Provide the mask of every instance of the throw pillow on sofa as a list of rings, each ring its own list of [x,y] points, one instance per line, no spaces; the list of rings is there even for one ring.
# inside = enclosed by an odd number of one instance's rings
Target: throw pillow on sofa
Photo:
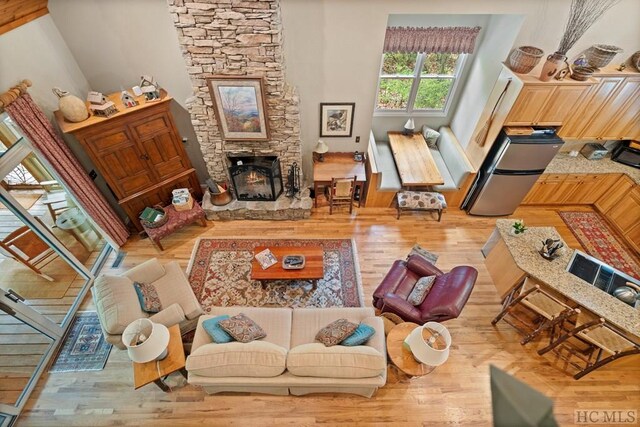
[[[421,305],[436,280],[436,275],[431,276],[421,277],[416,283],[412,291],[407,299],[408,302],[415,306]]]
[[[425,125],[423,125],[422,129],[422,133],[425,140],[429,148],[437,149],[437,141],[440,136],[439,132],[433,129],[432,129]]]
[[[357,329],[358,325],[354,323],[350,322],[346,319],[338,319],[321,329],[315,336],[315,340],[323,344],[328,347],[333,346],[338,344],[353,333]]]
[[[349,346],[357,346],[365,344],[375,333],[375,329],[367,324],[360,323],[355,331],[350,335],[340,342],[340,345]]]
[[[142,310],[147,313],[157,313],[162,310],[162,306],[156,289],[154,285],[145,283],[135,282],[134,281],[133,285],[137,294],[140,305]]]
[[[218,323],[227,333],[237,341],[242,343],[246,343],[266,337],[266,334],[260,326],[243,313],[237,315],[221,321]]]
[[[229,319],[231,317],[228,315],[222,315],[212,318],[208,319],[202,322],[202,326],[209,335],[214,342],[219,344],[224,343],[228,343],[234,341],[234,338],[221,327],[220,322],[223,320]]]

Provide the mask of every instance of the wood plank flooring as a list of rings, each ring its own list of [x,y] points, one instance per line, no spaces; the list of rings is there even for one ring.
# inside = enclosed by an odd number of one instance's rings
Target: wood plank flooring
[[[404,257],[416,242],[439,254],[438,266],[445,270],[461,264],[474,265],[479,271],[478,282],[460,318],[445,322],[452,336],[453,343],[449,360],[427,376],[402,383],[390,372],[389,382],[370,399],[347,395],[320,394],[301,397],[242,394],[207,395],[195,386],[176,387],[172,393],[165,394],[152,384],[134,392],[131,365],[125,352],[114,348],[104,371],[94,372],[44,374],[18,422],[19,426],[138,426],[245,425],[249,426],[380,425],[409,426],[432,425],[490,425],[492,419],[488,364],[495,364],[554,399],[556,417],[561,425],[574,424],[574,409],[640,409],[640,359],[617,362],[578,381],[565,373],[566,367],[552,356],[539,357],[536,352],[543,342],[534,342],[521,347],[516,331],[501,321],[495,328],[489,323],[500,309],[500,300],[484,265],[480,249],[492,231],[496,219],[472,217],[453,209],[443,215],[441,224],[425,214],[406,214],[396,221],[394,209],[356,209],[353,216],[341,212],[330,216],[326,207],[316,209],[309,220],[292,222],[242,221],[208,223],[207,229],[196,226],[188,227],[163,241],[167,251],[159,252],[148,241],[133,237],[123,249],[129,253],[120,268],[104,272],[115,273],[126,270],[151,257],[157,257],[165,261],[176,259],[185,269],[196,237],[257,238],[354,238],[357,246],[366,304],[370,305],[371,295],[393,261]],[[578,248],[579,244],[553,209],[527,207],[518,210],[513,217],[524,219],[528,226],[555,226],[571,247]],[[175,385],[181,383],[179,376],[171,376],[169,382]],[[93,309],[89,298],[84,305],[84,309]]]

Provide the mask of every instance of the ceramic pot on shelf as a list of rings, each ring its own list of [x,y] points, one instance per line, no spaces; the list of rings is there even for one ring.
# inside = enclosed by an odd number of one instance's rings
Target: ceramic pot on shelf
[[[59,99],[59,109],[65,119],[71,122],[80,122],[86,120],[89,116],[88,110],[84,101],[66,91],[64,91],[58,88],[53,88],[52,91]]]
[[[547,57],[546,61],[542,68],[539,80],[545,82],[551,80],[560,70],[564,68],[564,65],[567,59],[566,55],[556,52]]]

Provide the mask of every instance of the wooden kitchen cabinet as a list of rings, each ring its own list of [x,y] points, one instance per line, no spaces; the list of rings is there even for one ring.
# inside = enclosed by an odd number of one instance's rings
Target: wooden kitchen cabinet
[[[633,190],[623,197],[604,214],[616,228],[624,234],[630,231],[640,223],[640,186],[635,186]]]
[[[624,234],[625,240],[640,254],[640,223],[625,233]]]
[[[543,83],[538,81],[534,83],[526,81],[504,124],[512,126],[533,125],[541,125],[558,126],[563,124],[573,112],[575,107],[587,93],[593,84],[589,83],[568,82],[560,83],[555,82]]]
[[[629,140],[640,139],[640,80],[635,82],[637,89],[624,106],[613,116],[611,121],[605,128],[599,137],[604,140]]]
[[[584,175],[569,175],[568,179],[573,178],[577,183],[575,186],[574,190],[565,200],[565,204],[593,204],[608,191],[610,191],[616,181],[620,178],[621,174],[586,174]]]
[[[564,201],[576,188],[577,183],[572,180],[567,180],[567,175],[557,174],[543,174],[523,201],[523,204],[541,204],[545,205],[550,204],[559,204],[564,202]]]
[[[118,107],[119,112],[109,118],[91,117],[83,122],[75,123],[66,122],[58,110],[54,113],[62,132],[73,134],[83,147],[117,199],[120,205],[138,231],[142,231],[138,216],[145,207],[160,203],[165,204],[171,202],[171,190],[177,188],[189,188],[196,198],[201,198],[202,192],[198,179],[187,155],[169,109],[171,97],[167,96],[158,101],[146,103],[142,97],[138,97],[139,105],[126,109],[119,100],[120,92],[108,96]]]
[[[621,176],[620,174],[544,174],[541,177],[524,199],[522,204],[535,205],[570,204],[593,204],[600,199],[614,186]]]
[[[600,212],[605,214],[625,196],[629,193],[632,188],[634,188],[635,184],[628,176],[622,174],[610,187],[594,204],[595,206]]]
[[[627,78],[617,86],[615,93],[608,97],[599,110],[585,127],[580,135],[580,139],[587,139],[591,140],[596,139],[616,139],[622,135],[610,135],[617,130],[624,132],[624,124],[620,122],[616,127],[612,128],[616,121],[622,118],[627,112],[627,107],[633,104],[633,100],[637,97],[640,92],[640,78]],[[627,117],[627,121],[637,114],[637,110],[630,111],[631,117]]]

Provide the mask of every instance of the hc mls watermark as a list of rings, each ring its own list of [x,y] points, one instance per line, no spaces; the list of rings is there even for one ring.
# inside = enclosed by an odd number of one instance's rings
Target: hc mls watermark
[[[574,422],[577,424],[609,424],[632,425],[638,423],[638,417],[637,410],[633,409],[623,409],[619,410],[607,409],[586,409],[582,410],[574,410]]]

